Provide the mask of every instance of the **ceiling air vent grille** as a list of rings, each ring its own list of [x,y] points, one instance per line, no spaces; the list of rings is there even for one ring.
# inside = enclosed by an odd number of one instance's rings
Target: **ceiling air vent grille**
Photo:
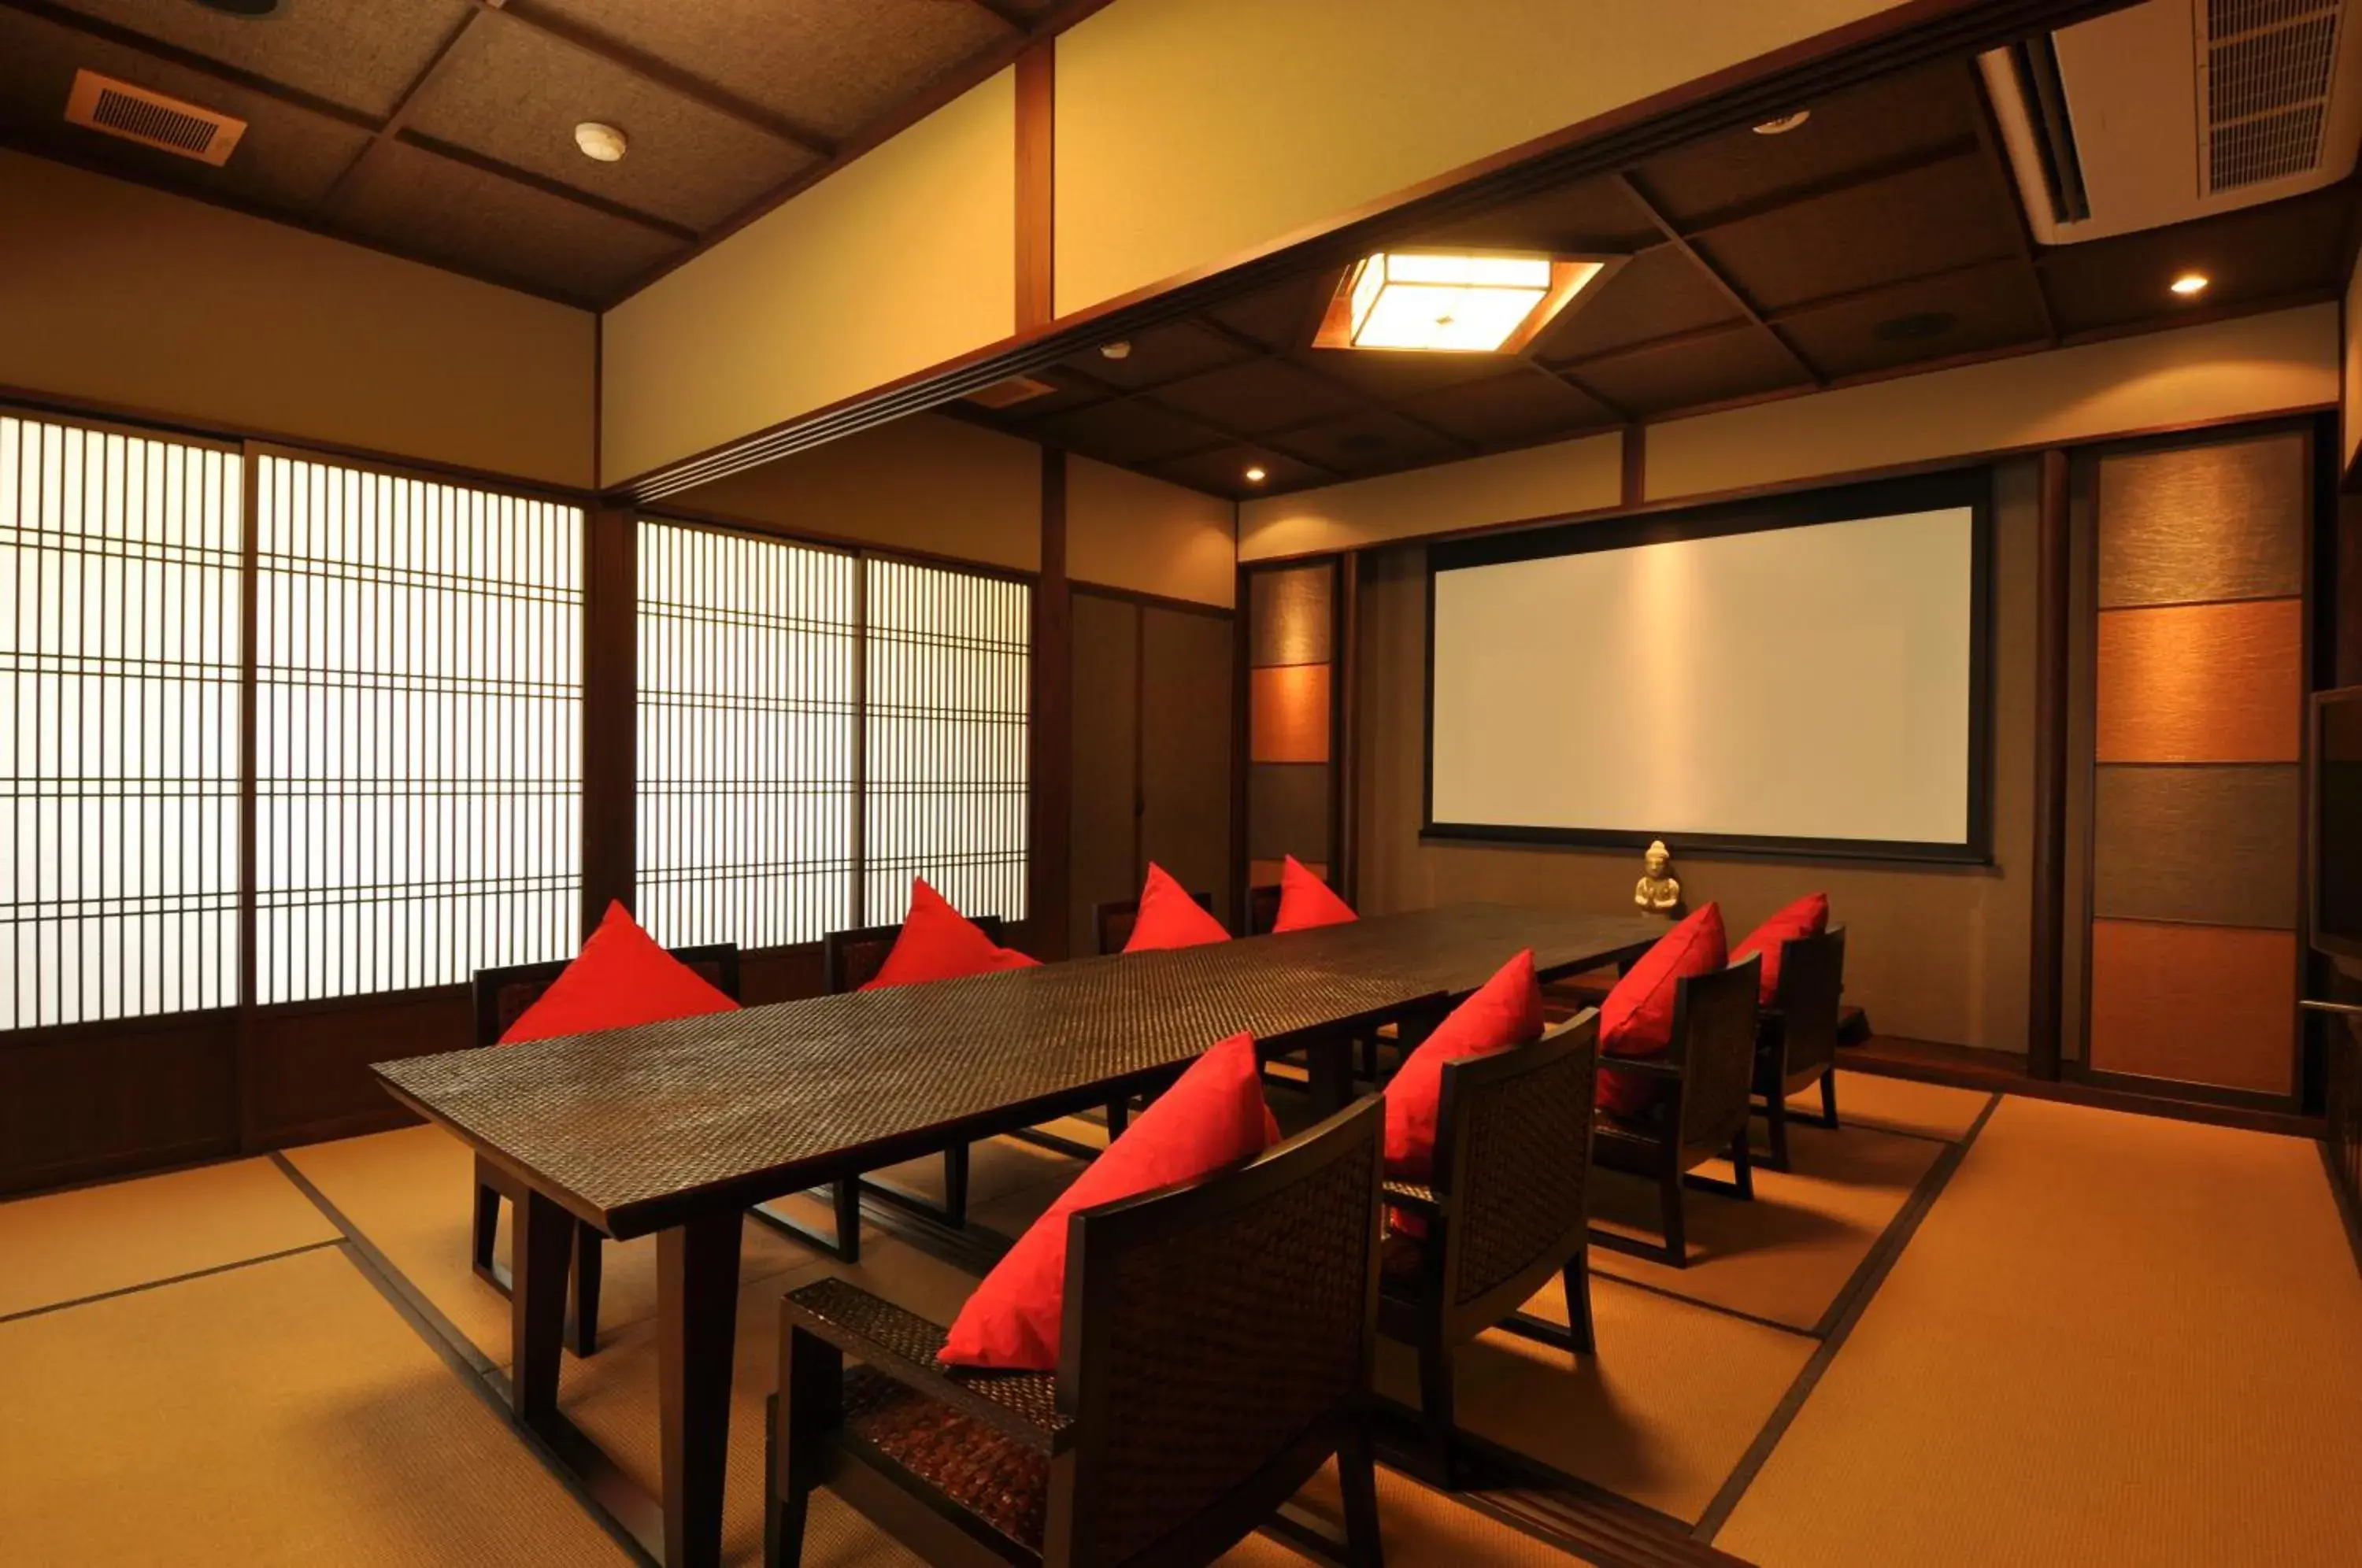
[[[2213,193],[2307,172],[2320,162],[2342,17],[2341,0],[2206,0],[2201,66],[2204,116],[2206,193]]]
[[[216,166],[225,163],[245,131],[245,121],[82,69],[77,72],[65,116],[67,121],[99,132]]]

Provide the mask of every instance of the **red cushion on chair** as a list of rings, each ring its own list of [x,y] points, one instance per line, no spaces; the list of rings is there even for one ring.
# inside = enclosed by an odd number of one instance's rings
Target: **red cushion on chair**
[[[640,928],[620,903],[612,900],[601,923],[576,958],[501,1037],[501,1045],[736,1010],[740,1005],[667,952]]]
[[[1431,1175],[1438,1126],[1442,1068],[1448,1061],[1493,1053],[1538,1039],[1544,1031],[1543,1003],[1530,949],[1515,955],[1496,974],[1450,1014],[1403,1062],[1384,1091],[1386,1116],[1385,1154],[1389,1174],[1406,1181],[1425,1182]]]
[[[952,1324],[939,1359],[948,1364],[1054,1372],[1059,1362],[1070,1214],[1208,1175],[1227,1165],[1259,1154],[1275,1140],[1276,1130],[1264,1102],[1254,1042],[1243,1032],[1215,1044],[1144,1110],[1026,1231],[981,1282]]]
[[[1357,913],[1320,878],[1290,855],[1286,856],[1282,872],[1280,905],[1273,930],[1281,933],[1315,928],[1357,921]]]
[[[999,946],[922,879],[914,878],[911,906],[887,959],[874,977],[857,988],[865,991],[1038,966],[1039,961],[1024,954]]]
[[[1230,940],[1228,930],[1162,867],[1152,861],[1142,890],[1133,929],[1122,951],[1128,953],[1188,947]]]
[[[1816,891],[1789,904],[1762,922],[1731,951],[1730,961],[1736,963],[1755,953],[1761,955],[1760,1000],[1765,1007],[1773,1004],[1784,944],[1788,941],[1825,933],[1827,925],[1828,905],[1827,894]]]
[[[1601,1005],[1599,1045],[1602,1055],[1642,1058],[1660,1056],[1670,1049],[1676,989],[1680,979],[1722,968],[1726,962],[1726,937],[1717,903],[1709,903],[1668,931],[1617,982]],[[1659,1086],[1636,1076],[1603,1068],[1598,1075],[1597,1105],[1626,1117],[1643,1116],[1658,1098]]]

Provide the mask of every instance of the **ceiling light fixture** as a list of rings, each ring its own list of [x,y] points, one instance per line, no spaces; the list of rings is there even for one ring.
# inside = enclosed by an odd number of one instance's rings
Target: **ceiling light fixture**
[[[1248,483],[1261,484],[1267,477],[1266,470],[1260,466],[1251,466],[1244,470],[1244,477]]]
[[[1129,340],[1115,340],[1100,346],[1099,351],[1104,359],[1113,361],[1118,361],[1127,359],[1131,351],[1131,345]]]
[[[577,146],[585,156],[601,162],[613,163],[622,160],[627,149],[627,139],[623,131],[612,126],[598,122],[582,122],[575,127],[574,136]]]
[[[1810,110],[1800,110],[1755,125],[1752,128],[1754,134],[1770,137],[1785,134],[1802,127],[1810,119]]]
[[[1344,274],[1314,341],[1315,347],[1428,352],[1517,352],[1525,348],[1552,318],[1623,259],[1612,257],[1562,257],[1529,252],[1421,250],[1380,251],[1361,261]]]
[[[2206,275],[2193,271],[2184,273],[2175,279],[2170,285],[2171,293],[2185,299],[2193,298],[2203,293],[2212,282]]]

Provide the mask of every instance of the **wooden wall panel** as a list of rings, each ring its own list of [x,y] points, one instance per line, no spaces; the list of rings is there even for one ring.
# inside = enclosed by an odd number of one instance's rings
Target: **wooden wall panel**
[[[1231,619],[1152,607],[1142,609],[1142,709],[1141,838],[1143,856],[1162,864],[1190,889],[1211,893],[1217,911],[1231,908],[1230,794],[1233,632]]]
[[[2285,600],[2106,611],[2098,617],[2097,760],[2101,762],[2295,762],[2299,756],[2303,617],[2301,600]]]
[[[1325,561],[1304,566],[1254,572],[1250,579],[1249,629],[1250,664],[1254,667],[1327,663],[1332,659],[1335,567]]]
[[[1251,760],[1259,764],[1326,764],[1330,758],[1331,667],[1326,664],[1301,664],[1256,668],[1251,671]]]
[[[2097,770],[2092,911],[2099,917],[2294,930],[2298,911],[2302,779],[2295,766],[2103,767]]]
[[[0,1044],[0,1194],[41,1187],[121,1171],[173,1164],[233,1153],[238,1146],[235,1019],[222,1013],[58,1031],[43,1040],[23,1035]]]
[[[1327,861],[1330,838],[1330,781],[1326,767],[1256,763],[1249,767],[1249,855],[1252,859],[1276,862],[1289,853],[1308,864]]]
[[[1128,602],[1078,591],[1072,595],[1073,678],[1069,933],[1072,954],[1085,956],[1097,951],[1092,911],[1098,902],[1137,896],[1139,608]]]
[[[473,1043],[471,1003],[464,987],[399,998],[372,997],[261,1012],[257,1019],[252,1063],[251,1135],[261,1145],[276,1145],[348,1134],[409,1121],[367,1068],[371,1063],[469,1047]]]
[[[2109,456],[2099,463],[2099,604],[2103,608],[2299,596],[2303,592],[2307,453],[2303,436],[2289,434]]]
[[[2294,933],[2098,919],[2092,926],[2090,1020],[2090,1065],[2101,1070],[2274,1094],[2290,1092],[2297,939]]]

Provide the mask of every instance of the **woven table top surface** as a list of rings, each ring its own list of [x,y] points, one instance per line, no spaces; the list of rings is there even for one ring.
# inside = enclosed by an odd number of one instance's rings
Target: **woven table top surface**
[[[704,1199],[736,1207],[853,1172],[852,1156],[881,1147],[914,1152],[933,1135],[999,1112],[1183,1064],[1240,1030],[1274,1043],[1475,988],[1519,948],[1531,947],[1546,979],[1639,951],[1665,929],[1661,922],[1492,905],[1462,905],[1181,950],[1080,960],[949,981],[805,999],[607,1032],[380,1063],[372,1068],[402,1099],[532,1178],[535,1186],[616,1236],[673,1224]]]

